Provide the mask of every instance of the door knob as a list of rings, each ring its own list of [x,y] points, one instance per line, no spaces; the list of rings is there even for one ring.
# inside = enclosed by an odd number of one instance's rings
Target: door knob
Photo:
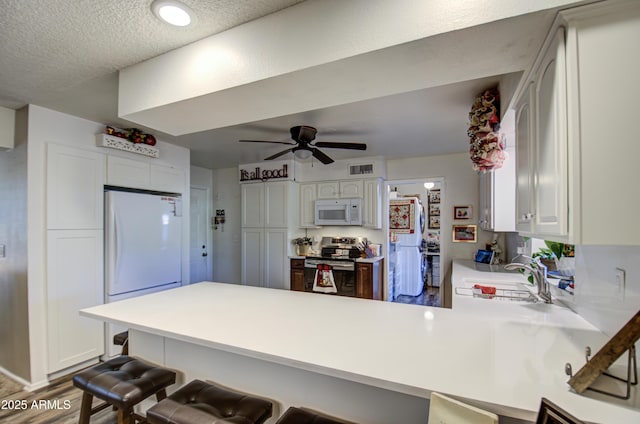
[[[204,257],[208,256],[208,253],[204,252],[202,254],[203,258]]]

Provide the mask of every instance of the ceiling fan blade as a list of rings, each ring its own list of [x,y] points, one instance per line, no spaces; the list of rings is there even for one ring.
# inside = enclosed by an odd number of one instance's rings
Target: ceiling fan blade
[[[329,157],[318,149],[314,148],[311,148],[312,153],[314,157],[324,164],[329,164],[334,162],[334,160]]]
[[[287,142],[275,141],[257,140],[237,140],[240,142],[250,142],[267,143],[271,143],[289,145],[295,145],[296,143]]]
[[[280,152],[266,158],[263,160],[270,160],[275,159],[283,155],[292,151],[294,149],[287,149],[285,150]]]
[[[341,142],[318,142],[313,145],[317,147],[330,148],[348,149],[359,150],[367,150],[367,145],[363,143]]]

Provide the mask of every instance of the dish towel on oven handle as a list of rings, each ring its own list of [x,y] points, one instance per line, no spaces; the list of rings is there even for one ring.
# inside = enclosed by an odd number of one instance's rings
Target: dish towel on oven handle
[[[315,275],[313,287],[313,291],[325,293],[337,293],[337,290],[331,266],[326,264],[318,264]]]

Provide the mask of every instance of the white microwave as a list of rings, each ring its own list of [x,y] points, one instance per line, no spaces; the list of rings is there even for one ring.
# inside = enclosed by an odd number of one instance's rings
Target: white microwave
[[[361,199],[356,198],[352,199],[335,199],[315,200],[314,225],[349,225],[358,226],[362,225],[361,206]]]

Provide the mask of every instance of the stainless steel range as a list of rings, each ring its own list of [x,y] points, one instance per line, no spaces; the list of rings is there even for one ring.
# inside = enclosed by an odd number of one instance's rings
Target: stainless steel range
[[[324,267],[329,266],[332,271],[337,292],[334,294],[338,295],[356,297],[356,282],[355,259],[361,257],[361,252],[357,247],[364,239],[356,237],[323,237],[320,243],[320,257],[307,256],[305,260],[304,282],[305,286],[305,291],[313,291],[314,281],[316,277],[316,272]]]

